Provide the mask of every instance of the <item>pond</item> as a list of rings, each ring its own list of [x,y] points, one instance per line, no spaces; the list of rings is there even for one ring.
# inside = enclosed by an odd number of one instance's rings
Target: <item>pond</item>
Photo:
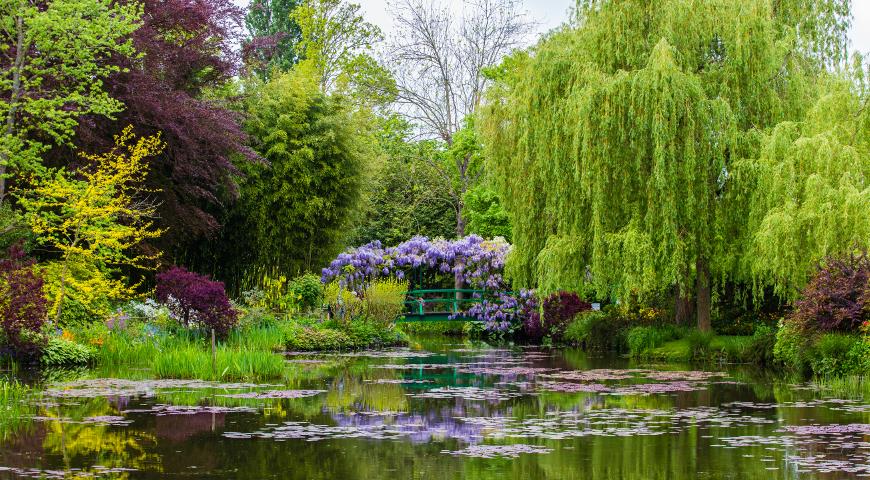
[[[147,370],[55,374],[21,405],[21,421],[0,427],[0,478],[290,478],[294,479],[457,478],[709,479],[846,478],[870,477],[870,405],[859,398],[846,398],[802,384],[790,384],[738,366],[690,366],[634,363],[622,358],[592,358],[574,350],[491,346],[444,339],[417,339],[409,349],[341,354],[286,354],[290,378],[280,384],[251,384],[151,379]]]

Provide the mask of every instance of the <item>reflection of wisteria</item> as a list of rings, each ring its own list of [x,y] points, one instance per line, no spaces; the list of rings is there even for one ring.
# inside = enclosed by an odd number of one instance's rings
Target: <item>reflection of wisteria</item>
[[[443,387],[429,390],[425,392],[411,395],[416,398],[439,399],[448,399],[455,398],[472,401],[505,401],[514,398],[522,397],[527,394],[521,392],[502,390],[486,389],[475,387]]]

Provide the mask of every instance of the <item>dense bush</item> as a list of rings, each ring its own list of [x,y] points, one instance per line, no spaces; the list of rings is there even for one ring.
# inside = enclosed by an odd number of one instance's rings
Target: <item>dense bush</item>
[[[626,341],[627,323],[620,317],[604,312],[590,312],[581,313],[567,327],[564,336],[564,341],[570,344],[578,346],[588,351],[613,351],[620,352],[626,350]]]
[[[48,341],[42,353],[41,360],[42,364],[48,366],[67,366],[84,365],[92,362],[95,357],[95,352],[91,347],[60,337],[51,337]]]
[[[190,272],[180,267],[174,267],[157,275],[156,298],[167,305],[172,313],[185,327],[200,326],[206,329],[214,329],[217,336],[225,337],[238,320],[238,315],[227,297],[223,282],[212,281],[209,277]]]
[[[323,301],[323,285],[319,276],[312,274],[305,274],[294,279],[289,283],[288,292],[295,301],[297,309],[308,312],[320,307]]]
[[[582,300],[576,292],[555,292],[542,301],[543,318],[542,323],[545,334],[549,335],[555,340],[561,340],[567,327],[574,318],[581,312],[591,310],[591,304]]]
[[[405,309],[405,302],[408,289],[408,283],[404,281],[400,281],[390,278],[386,279],[380,279],[372,281],[366,288],[364,292],[365,315],[368,320],[376,323],[382,326],[392,325],[397,318],[402,315]]]
[[[776,341],[776,330],[768,325],[763,324],[757,326],[753,334],[745,355],[745,360],[751,363],[762,366],[772,366],[774,362],[774,349]]]
[[[828,333],[820,336],[811,348],[809,363],[815,375],[824,376],[834,376],[855,373],[862,368],[863,358],[862,340],[856,336],[837,333]]]
[[[709,359],[711,355],[711,344],[715,335],[713,332],[709,331],[705,332],[697,329],[692,329],[684,336],[689,348],[689,358],[695,360]]]
[[[354,319],[359,318],[364,313],[364,303],[358,294],[354,291],[343,286],[337,281],[333,281],[326,285],[324,289],[324,304],[328,307],[329,316],[341,322],[347,323]]]
[[[650,350],[658,347],[671,340],[680,338],[681,334],[680,329],[674,326],[641,326],[632,328],[628,331],[626,340],[629,351],[632,356],[642,356]]]
[[[5,341],[14,357],[26,360],[34,360],[38,358],[46,342],[42,332],[47,313],[47,303],[44,293],[44,281],[35,266],[33,260],[27,259],[20,243],[9,248],[7,258],[0,261],[0,324]]]
[[[870,260],[866,252],[846,257],[828,257],[801,293],[801,298],[795,302],[795,308],[788,321],[804,329],[827,332],[857,332],[862,322],[870,318],[870,304]]]
[[[800,372],[806,372],[808,365],[808,361],[807,356],[812,340],[805,332],[792,322],[781,321],[778,329],[776,333],[776,339],[773,352],[774,354],[774,359],[792,370]]]

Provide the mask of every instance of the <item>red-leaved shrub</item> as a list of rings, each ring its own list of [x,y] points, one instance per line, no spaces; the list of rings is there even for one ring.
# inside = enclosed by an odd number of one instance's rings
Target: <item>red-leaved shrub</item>
[[[801,328],[825,332],[858,332],[862,322],[870,318],[868,309],[870,300],[870,259],[865,251],[859,254],[854,254],[844,257],[829,257],[822,263],[814,276],[802,292],[800,299],[795,302],[793,312],[788,319]]]
[[[543,314],[543,328],[555,339],[560,339],[564,333],[569,323],[582,311],[591,310],[591,304],[582,300],[576,293],[563,291],[554,293],[545,298],[542,304]]]
[[[38,358],[46,343],[45,337],[41,332],[47,317],[47,302],[44,292],[44,282],[42,277],[34,267],[34,260],[28,259],[20,244],[15,244],[9,248],[7,258],[0,260],[0,324],[5,341],[13,356],[21,360],[33,360]]]
[[[222,282],[212,280],[207,276],[197,274],[180,267],[173,267],[157,275],[156,298],[161,302],[167,305],[172,313],[185,327],[198,326],[208,329],[214,329],[217,336],[225,337],[237,322],[238,318],[237,313],[230,303]]]

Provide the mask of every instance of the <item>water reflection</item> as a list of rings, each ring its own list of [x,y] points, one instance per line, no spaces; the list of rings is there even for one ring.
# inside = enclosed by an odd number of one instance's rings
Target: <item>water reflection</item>
[[[827,398],[823,392],[761,378],[739,368],[704,372],[677,365],[631,365],[624,359],[589,358],[580,352],[433,343],[419,344],[415,349],[333,355],[289,355],[288,366],[296,373],[286,386],[150,379],[147,372],[79,372],[72,378],[54,378],[22,408],[15,426],[0,425],[0,476],[45,478],[90,477],[121,478],[163,478],[168,475],[213,478],[590,478],[594,479],[705,478],[856,478],[870,473],[870,406],[859,398]]]

